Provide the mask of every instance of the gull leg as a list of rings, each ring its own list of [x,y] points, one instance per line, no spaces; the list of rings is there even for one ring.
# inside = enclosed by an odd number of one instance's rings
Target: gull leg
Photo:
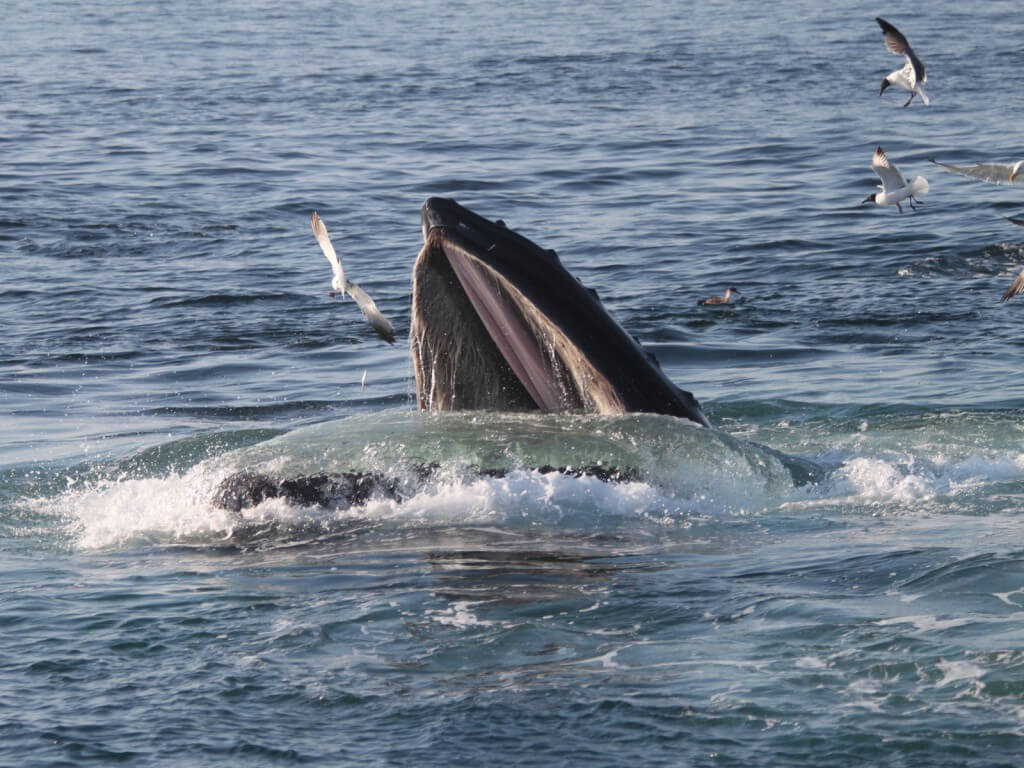
[[[912,91],[910,96],[903,106],[904,106],[905,109],[911,102],[916,94],[916,93]]]
[[[908,204],[910,205],[911,209],[916,211],[916,208],[913,203],[913,198],[911,197],[909,198],[908,199]]]

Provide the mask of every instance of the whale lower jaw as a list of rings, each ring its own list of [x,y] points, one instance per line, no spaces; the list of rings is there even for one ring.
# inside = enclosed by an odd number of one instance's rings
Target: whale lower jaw
[[[414,266],[411,341],[419,407],[425,410],[509,410],[572,411],[612,414],[640,411],[682,416],[707,427],[708,422],[695,398],[668,381],[654,357],[609,316],[594,292],[586,289],[561,265],[554,251],[545,250],[499,223],[485,219],[449,200],[430,198],[422,208],[424,243]]]

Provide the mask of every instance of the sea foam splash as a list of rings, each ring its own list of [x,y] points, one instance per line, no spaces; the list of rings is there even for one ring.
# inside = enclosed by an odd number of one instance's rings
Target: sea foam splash
[[[513,471],[502,477],[457,478],[455,473],[444,473],[407,499],[373,498],[356,507],[301,506],[276,497],[237,513],[218,508],[211,501],[218,484],[228,474],[204,464],[181,475],[99,482],[63,493],[55,502],[55,510],[67,521],[74,547],[87,550],[173,544],[212,545],[245,542],[271,532],[277,540],[329,536],[357,525],[387,525],[405,529],[460,526],[493,526],[514,530],[538,528],[614,530],[624,525],[686,526],[716,505],[710,498],[680,499],[646,482],[607,483],[597,478],[526,469]]]
[[[914,446],[907,451],[858,447],[843,456],[829,455],[835,468],[820,484],[797,487],[775,453],[715,431],[693,427],[671,418],[635,414],[624,417],[545,416],[502,414],[428,415],[392,412],[316,424],[207,459],[182,470],[168,472],[164,456],[153,477],[135,465],[132,474],[72,483],[66,492],[39,502],[64,519],[71,547],[89,550],[151,545],[242,545],[256,541],[290,542],[329,537],[361,525],[405,529],[445,526],[491,526],[511,530],[572,530],[592,533],[630,531],[686,531],[696,523],[789,510],[833,508],[844,514],[853,509],[911,516],[929,514],[938,498],[947,510],[968,506],[973,494],[986,492],[993,482],[1016,481],[1024,470],[1024,453],[1007,449],[950,455]],[[377,496],[358,506],[302,506],[277,497],[237,513],[222,509],[212,503],[220,482],[240,470],[262,472],[277,478],[357,470],[411,480],[412,491],[399,500]],[[533,470],[544,465],[565,467],[604,466],[637,473],[626,482],[605,482],[595,476]],[[429,479],[416,478],[417,467],[433,466]],[[500,470],[500,477],[475,472],[479,468]]]
[[[794,491],[792,477],[773,453],[676,419],[639,415],[617,418],[491,414],[429,416],[402,411],[317,424],[205,460],[183,470],[167,472],[166,456],[154,477],[136,465],[131,475],[77,482],[51,503],[66,522],[74,548],[95,549],[152,544],[213,545],[265,534],[287,538],[330,535],[359,523],[403,527],[462,526],[543,527],[601,532],[626,527],[684,528],[705,516],[742,515],[774,508]],[[320,473],[363,471],[410,481],[413,491],[400,500],[376,496],[360,506],[302,506],[277,497],[237,513],[218,508],[212,501],[222,480],[241,470],[282,478]],[[592,475],[533,469],[541,467],[613,467],[630,472],[628,481],[606,482]],[[417,478],[417,468],[432,466],[428,479]]]

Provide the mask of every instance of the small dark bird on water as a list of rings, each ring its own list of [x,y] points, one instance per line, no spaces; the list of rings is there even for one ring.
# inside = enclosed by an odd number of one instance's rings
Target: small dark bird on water
[[[742,295],[738,289],[730,286],[726,291],[725,296],[706,298],[698,301],[698,305],[714,305],[729,304],[731,299],[734,294],[738,296]]]

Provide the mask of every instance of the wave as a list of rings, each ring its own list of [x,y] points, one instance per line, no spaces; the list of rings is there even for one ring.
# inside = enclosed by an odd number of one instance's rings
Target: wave
[[[708,515],[741,515],[777,506],[794,492],[792,475],[778,455],[770,450],[668,417],[637,415],[619,417],[464,414],[427,415],[401,410],[312,425],[195,462],[201,452],[192,438],[120,461],[108,471],[75,479],[63,493],[37,502],[63,520],[69,546],[86,550],[156,545],[247,546],[255,541],[285,543],[337,536],[368,526],[399,530],[451,526],[497,526],[519,532],[539,528],[596,532],[641,528],[686,528]],[[213,502],[222,481],[241,470],[283,479],[321,473],[366,472],[393,479],[405,489],[400,498],[381,492],[358,504],[304,505],[281,498],[270,498],[234,513]],[[621,482],[607,482],[591,473],[572,470],[588,466],[622,470]],[[433,468],[426,478],[422,467]]]
[[[990,414],[879,414],[846,422],[805,420],[798,440],[789,421],[751,430],[745,435],[806,456],[831,471],[809,484],[797,483],[798,461],[763,445],[667,417],[639,414],[616,417],[487,413],[427,414],[398,410],[313,424],[285,432],[213,433],[157,446],[92,471],[70,472],[65,487],[28,501],[33,510],[58,517],[67,547],[86,550],[148,546],[284,546],[362,534],[370,530],[390,535],[442,528],[492,528],[513,535],[572,532],[588,536],[699,536],[713,526],[758,519],[770,527],[773,516],[830,516],[850,520],[879,516],[910,518],[941,514],[981,515],[1008,510],[1017,502],[1024,457],[1013,435],[974,437],[974,428],[990,420]],[[241,471],[277,479],[360,473],[386,479],[379,489],[357,499],[342,496],[308,504],[282,497],[264,498],[232,512],[214,502],[223,481]]]

